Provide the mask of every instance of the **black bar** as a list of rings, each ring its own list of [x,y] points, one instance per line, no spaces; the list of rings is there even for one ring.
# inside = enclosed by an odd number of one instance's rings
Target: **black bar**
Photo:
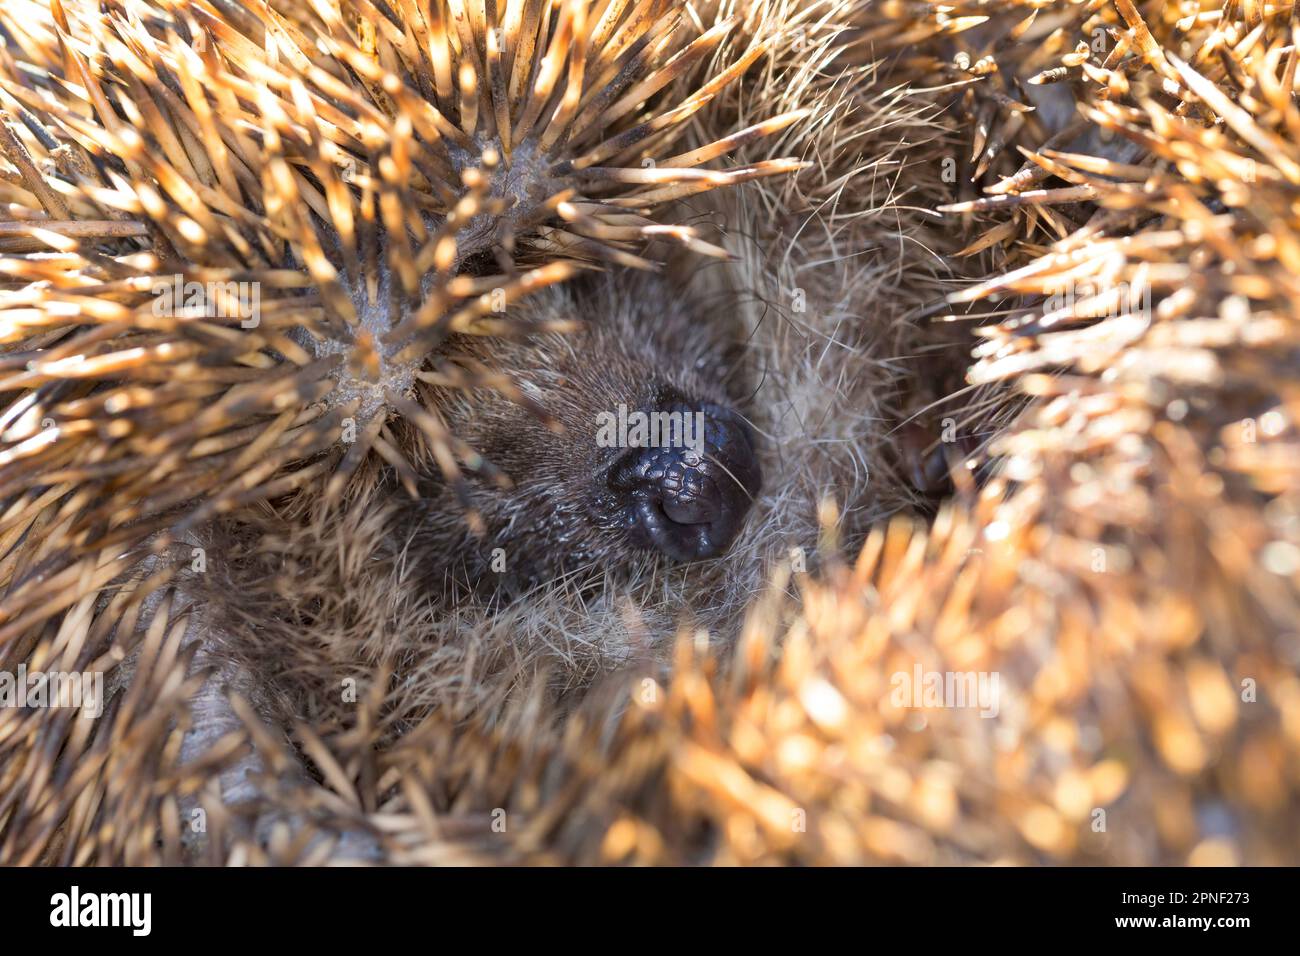
[[[928,869],[740,870],[336,869],[0,869],[0,904],[7,942],[38,935],[52,941],[224,945],[325,944],[335,951],[349,940],[371,945],[384,938],[391,946],[415,931],[421,948],[472,944],[467,937],[500,946],[500,934],[520,931],[539,944],[579,941],[602,946],[646,935],[672,947],[699,936],[671,934],[695,926],[717,940],[768,939],[775,933],[881,942],[902,931],[928,944],[950,940],[985,944],[1014,939],[1070,944],[1098,938],[1182,942],[1196,936],[1231,945],[1256,930],[1275,935],[1293,924],[1295,872],[1281,869]],[[121,913],[118,926],[51,925],[70,921],[74,885],[81,915]],[[149,894],[147,936],[131,927],[143,929],[144,897],[99,899],[102,894]]]

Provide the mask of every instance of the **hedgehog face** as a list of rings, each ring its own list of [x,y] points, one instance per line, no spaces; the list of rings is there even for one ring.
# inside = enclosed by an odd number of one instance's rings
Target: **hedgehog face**
[[[517,317],[528,323],[579,320],[579,331],[512,341],[463,340],[451,343],[451,354],[490,365],[518,382],[522,401],[489,391],[438,393],[438,409],[454,432],[510,477],[514,487],[504,489],[484,480],[473,481],[468,498],[486,528],[480,537],[471,533],[464,512],[440,478],[429,479],[428,496],[418,504],[413,540],[421,559],[434,570],[452,567],[478,588],[531,586],[570,572],[617,572],[656,554],[680,562],[722,555],[739,533],[761,481],[754,434],[737,403],[740,380],[736,331],[726,319],[685,300],[679,287],[662,276],[621,277],[616,282],[604,276],[569,283],[532,296],[516,309]],[[553,419],[549,426],[525,405],[541,408]]]

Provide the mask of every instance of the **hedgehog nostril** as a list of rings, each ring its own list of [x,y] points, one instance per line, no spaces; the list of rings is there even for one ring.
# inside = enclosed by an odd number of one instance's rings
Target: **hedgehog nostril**
[[[703,496],[697,495],[692,497],[670,496],[665,498],[662,505],[665,516],[675,523],[686,525],[706,524],[716,520],[720,512],[720,504],[715,496],[709,495]]]
[[[725,551],[736,537],[762,480],[750,430],[732,410],[719,406],[673,402],[646,416],[663,415],[664,429],[648,433],[663,440],[632,448],[616,462],[609,475],[607,485],[620,496],[625,525],[633,542],[659,551],[676,560],[688,561],[716,556]]]

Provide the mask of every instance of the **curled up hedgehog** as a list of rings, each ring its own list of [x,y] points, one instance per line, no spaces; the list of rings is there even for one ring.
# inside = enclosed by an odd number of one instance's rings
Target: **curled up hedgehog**
[[[1141,10],[1132,3],[587,0],[95,0],[11,0],[0,22],[0,674],[103,674],[102,693],[76,707],[0,707],[0,861],[21,863],[282,862],[1292,862],[1300,777],[1296,407],[1296,29],[1284,10],[1231,2],[1219,15]],[[929,676],[976,675],[979,708],[926,696]],[[666,448],[626,438],[635,421],[675,423],[683,440]]]
[[[726,258],[691,226],[658,224],[649,214],[717,188],[799,169],[792,158],[705,167],[806,117],[793,109],[700,143],[685,140],[689,121],[754,65],[770,41],[745,39],[695,81],[742,18],[731,14],[705,30],[674,2],[375,4],[22,4],[5,9],[5,154],[17,172],[8,189],[37,192],[3,239],[20,290],[6,292],[5,492],[9,516],[5,648],[25,656],[37,636],[90,599],[86,653],[140,688],[137,614],[159,623],[178,599],[201,603],[179,646],[220,675],[193,695],[205,722],[181,748],[183,758],[207,751],[226,711],[214,699],[241,670],[236,629],[248,622],[250,637],[327,618],[312,589],[357,589],[319,557],[369,532],[372,562],[401,574],[368,600],[426,608],[460,588],[510,594],[583,566],[617,572],[639,551],[681,561],[717,556],[734,540],[760,482],[753,431],[732,403],[744,382],[735,323],[702,320],[669,273],[613,280],[608,269],[653,271],[648,243]],[[601,412],[613,409],[696,424],[689,449],[605,448],[591,439]],[[571,285],[523,311],[516,301],[567,279]],[[280,605],[265,622],[251,619],[262,598]],[[283,541],[316,540],[287,558]]]

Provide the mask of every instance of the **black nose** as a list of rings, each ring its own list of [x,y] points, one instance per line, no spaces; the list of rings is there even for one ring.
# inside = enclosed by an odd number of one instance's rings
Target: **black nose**
[[[661,429],[648,429],[650,444],[632,448],[616,461],[608,476],[608,486],[619,495],[630,538],[640,546],[653,548],[677,561],[706,559],[723,553],[736,537],[762,480],[752,431],[731,409],[711,404],[669,400],[646,416],[660,415]]]

